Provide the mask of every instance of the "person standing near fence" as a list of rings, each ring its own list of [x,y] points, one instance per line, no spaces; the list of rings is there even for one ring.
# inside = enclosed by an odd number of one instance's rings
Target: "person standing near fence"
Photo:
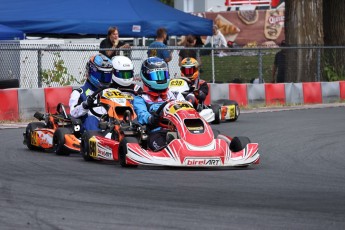
[[[192,49],[181,49],[179,53],[179,66],[181,66],[181,64],[182,60],[188,57],[192,58],[197,59],[197,54],[196,50]],[[185,38],[184,43],[185,48],[194,47],[195,47],[196,41],[196,37],[192,35],[189,35]]]
[[[286,56],[286,51],[287,50],[283,49],[276,53],[272,70],[272,83],[281,83],[285,82],[285,68],[286,62],[285,64]],[[285,47],[286,45],[285,41],[284,39],[281,43],[281,47]]]
[[[213,36],[207,36],[206,41],[206,47],[211,47],[212,42],[213,40],[213,47],[217,48],[220,47],[227,47],[227,42],[224,36],[218,28],[217,24],[216,26],[215,24],[213,27]]]
[[[162,59],[167,63],[171,61],[172,59],[172,55],[171,51],[164,49],[153,49],[156,48],[165,48],[168,46],[164,44],[164,42],[167,37],[167,32],[165,28],[159,28],[156,33],[157,36],[155,41],[150,44],[148,48],[149,48],[148,53],[147,51],[148,57],[158,57]]]
[[[130,48],[130,46],[129,44],[119,40],[119,31],[117,27],[110,27],[108,30],[107,38],[101,41],[103,42],[100,43],[100,47],[101,49],[114,48]],[[103,50],[99,52],[105,55],[109,58],[111,59],[115,56],[121,55],[119,51],[111,50]]]

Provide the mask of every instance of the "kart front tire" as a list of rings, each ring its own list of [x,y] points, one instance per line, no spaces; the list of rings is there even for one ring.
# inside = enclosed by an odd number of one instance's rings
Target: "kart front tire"
[[[211,105],[211,108],[214,113],[215,117],[214,121],[212,121],[212,124],[219,124],[221,120],[221,107],[219,105],[215,104],[216,105]]]
[[[65,156],[71,155],[70,154],[69,150],[66,146],[65,148],[65,135],[67,134],[71,134],[72,132],[72,130],[68,128],[59,128],[54,132],[53,141],[54,150],[56,154],[56,155]]]
[[[251,143],[250,139],[248,137],[242,136],[237,136],[239,137],[235,137],[231,140],[230,145],[229,147],[232,152],[236,152],[240,151],[245,148],[247,144]]]
[[[42,122],[32,122],[27,125],[25,133],[25,141],[28,148],[28,149],[33,150],[37,150],[42,149],[42,148],[35,146],[31,144],[31,135],[34,130],[38,128],[45,128],[45,124]]]
[[[126,157],[128,149],[127,147],[127,143],[139,143],[138,139],[134,137],[126,137],[120,142],[118,151],[119,157],[119,162],[122,167],[136,167],[136,165],[128,165],[126,162]]]

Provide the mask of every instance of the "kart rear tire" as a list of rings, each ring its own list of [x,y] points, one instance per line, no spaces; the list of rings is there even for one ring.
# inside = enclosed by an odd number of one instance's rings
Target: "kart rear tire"
[[[67,156],[70,155],[69,149],[66,147],[65,146],[65,134],[70,134],[74,132],[69,128],[59,128],[54,132],[53,141],[53,147],[56,154],[57,155],[63,156]]]
[[[237,102],[232,100],[226,100],[223,105],[226,106],[231,105],[235,105],[235,117],[234,119],[230,119],[230,121],[236,121],[238,118],[240,114],[240,108]]]
[[[134,137],[124,137],[122,141],[120,142],[118,151],[119,157],[119,162],[122,167],[137,167],[137,165],[129,165],[126,163],[127,147],[127,143],[139,143],[138,139]]]
[[[96,160],[90,155],[90,148],[89,139],[93,136],[100,133],[98,132],[100,131],[85,131],[82,136],[81,141],[81,146],[80,151],[82,156],[85,161],[92,161]]]
[[[248,137],[242,136],[237,136],[239,137],[235,137],[231,140],[230,145],[229,147],[232,152],[236,152],[240,151],[245,148],[245,146],[249,143],[251,143],[250,139]]]
[[[40,128],[44,128],[46,127],[44,123],[42,122],[32,122],[27,125],[25,133],[25,141],[28,148],[28,149],[33,150],[38,150],[42,149],[42,148],[35,146],[31,144],[31,134],[35,129]]]
[[[211,108],[215,115],[215,118],[213,122],[212,120],[212,124],[219,124],[221,120],[221,107],[219,105],[215,104],[216,105],[211,105]]]

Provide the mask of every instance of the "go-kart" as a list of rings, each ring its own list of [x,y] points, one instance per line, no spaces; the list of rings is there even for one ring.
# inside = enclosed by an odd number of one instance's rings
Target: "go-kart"
[[[81,153],[85,161],[100,160],[118,160],[118,149],[119,143],[125,135],[133,135],[133,128],[132,121],[137,117],[130,102],[133,98],[134,91],[123,89],[120,90],[112,88],[107,88],[105,89],[100,89],[96,91],[90,96],[94,98],[95,103],[90,108],[91,112],[96,116],[100,118],[99,128],[102,130],[98,131],[85,131],[82,136],[81,141]],[[99,114],[92,109],[98,106],[104,107],[107,112],[106,114]]]
[[[37,112],[33,115],[40,122],[32,122],[28,124],[24,133],[23,134],[24,139],[23,143],[31,150],[41,150],[54,151],[58,155],[68,155],[71,153],[79,153],[80,149],[80,137],[81,121],[68,115],[63,104],[59,103],[57,106],[56,113],[53,114],[49,113],[43,113]]]
[[[169,101],[162,104],[156,112],[161,118],[161,126],[168,130],[167,135],[167,146],[157,151],[154,151],[148,148],[147,141],[147,133],[144,128],[140,129],[136,134],[129,136],[125,136],[120,142],[118,149],[118,157],[120,164],[124,167],[141,165],[164,166],[189,167],[220,167],[227,166],[246,167],[252,164],[258,164],[260,157],[258,150],[258,144],[250,141],[248,137],[241,136],[232,138],[213,131],[210,126],[193,107],[192,104],[186,101]],[[141,125],[135,124],[137,127]]]
[[[222,121],[236,121],[240,114],[240,109],[238,104],[236,101],[224,99],[225,100],[219,100],[215,102],[215,104],[210,105],[206,105],[203,103],[199,104],[199,105],[196,109],[200,114],[206,121],[214,124],[218,124]],[[181,77],[170,80],[169,87],[171,91],[176,93],[180,92],[185,98],[191,91],[189,85],[190,80],[185,77]]]

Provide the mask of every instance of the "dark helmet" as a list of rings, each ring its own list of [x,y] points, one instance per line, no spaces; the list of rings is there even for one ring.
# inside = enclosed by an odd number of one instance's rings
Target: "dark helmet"
[[[97,88],[102,88],[107,87],[110,85],[112,78],[112,70],[113,68],[111,60],[109,58],[102,54],[98,54],[96,55],[91,57],[87,65],[88,73],[87,79],[88,79],[91,84]]]
[[[150,57],[143,62],[140,73],[143,83],[151,90],[155,91],[159,91],[167,89],[169,84],[169,75],[168,66],[166,62],[162,59],[157,57]]]

